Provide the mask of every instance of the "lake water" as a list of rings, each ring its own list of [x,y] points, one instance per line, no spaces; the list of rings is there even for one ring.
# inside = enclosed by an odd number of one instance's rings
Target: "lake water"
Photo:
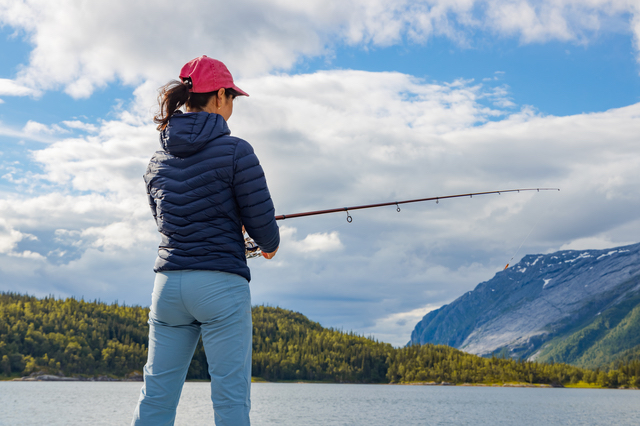
[[[252,425],[465,425],[640,425],[640,390],[556,389],[372,385],[254,383],[252,387]],[[0,382],[0,425],[128,425],[141,388],[141,382]],[[186,383],[179,403],[176,425],[213,425],[213,413],[209,398],[209,383]]]

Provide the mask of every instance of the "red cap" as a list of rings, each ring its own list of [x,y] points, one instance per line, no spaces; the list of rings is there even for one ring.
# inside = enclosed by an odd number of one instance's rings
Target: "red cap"
[[[240,95],[250,96],[234,84],[232,76],[228,69],[222,62],[203,55],[190,61],[182,67],[180,74],[180,78],[184,80],[190,77],[191,83],[190,91],[194,93],[204,93],[217,91],[221,88],[232,88],[237,91]]]

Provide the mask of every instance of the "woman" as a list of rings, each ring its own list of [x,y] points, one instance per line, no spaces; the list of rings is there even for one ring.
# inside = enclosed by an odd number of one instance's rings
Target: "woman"
[[[144,383],[132,425],[173,425],[181,391],[198,339],[202,336],[211,378],[211,393],[216,425],[249,425],[252,334],[251,309],[249,285],[250,273],[246,263],[243,226],[261,249],[265,258],[270,259],[276,254],[279,244],[279,231],[275,220],[274,209],[262,169],[249,143],[231,135],[227,123],[232,113],[234,97],[248,95],[234,84],[232,76],[222,62],[203,56],[190,61],[181,69],[180,82],[174,80],[159,90],[160,111],[156,117],[162,149],[154,154],[144,175],[152,212],[162,238],[154,270],[156,274],[149,318],[149,342],[148,361],[144,368]],[[186,114],[178,109],[185,106]]]

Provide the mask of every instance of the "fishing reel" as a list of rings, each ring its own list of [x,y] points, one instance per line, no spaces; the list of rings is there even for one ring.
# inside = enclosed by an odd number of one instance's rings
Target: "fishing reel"
[[[256,257],[260,257],[262,254],[260,247],[256,244],[254,240],[246,234],[245,234],[244,238],[245,248],[245,255],[247,259],[255,258]]]

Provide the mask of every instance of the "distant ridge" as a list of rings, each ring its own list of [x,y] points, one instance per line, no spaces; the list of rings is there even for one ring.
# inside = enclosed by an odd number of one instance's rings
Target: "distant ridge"
[[[545,255],[527,255],[519,263],[508,269],[497,273],[491,280],[481,283],[472,291],[464,294],[453,302],[427,314],[415,327],[409,344],[421,343],[445,344],[478,355],[500,354],[515,358],[551,362],[563,362],[589,368],[596,368],[621,358],[628,359],[640,356],[640,243],[606,250],[567,250]]]

